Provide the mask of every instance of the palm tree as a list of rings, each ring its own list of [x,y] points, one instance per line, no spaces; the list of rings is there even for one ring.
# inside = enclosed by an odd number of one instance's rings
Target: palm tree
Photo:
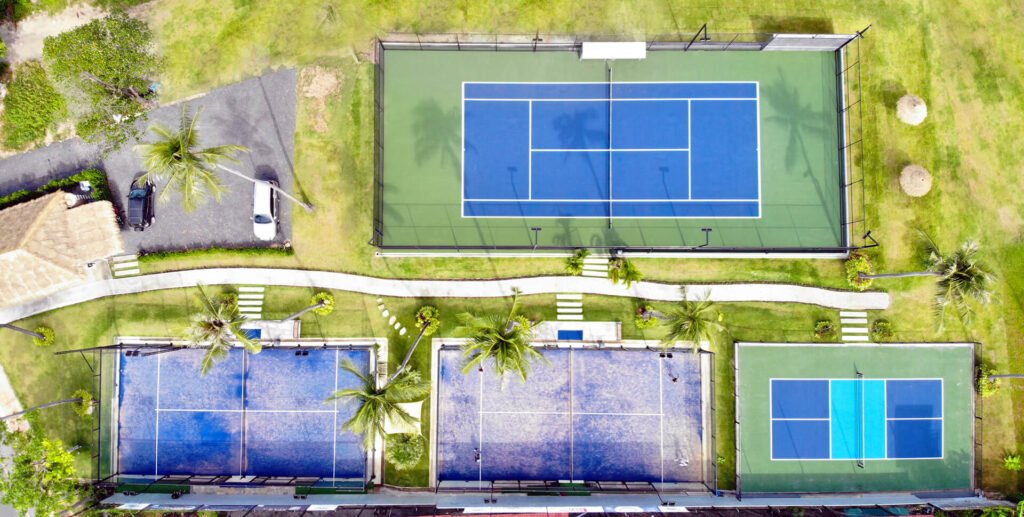
[[[342,427],[364,437],[364,447],[371,450],[376,436],[385,436],[385,424],[387,420],[415,425],[419,420],[397,404],[421,400],[429,394],[430,386],[416,370],[401,370],[384,384],[379,387],[373,375],[361,373],[351,361],[346,360],[342,368],[360,379],[363,383],[359,388],[340,390],[334,393],[328,400],[353,399],[359,402],[359,409]]]
[[[938,278],[938,290],[935,301],[936,310],[939,314],[941,326],[947,309],[951,306],[956,309],[963,323],[969,323],[973,315],[973,310],[968,302],[971,298],[987,304],[991,297],[990,285],[993,277],[986,267],[979,263],[976,256],[981,248],[976,241],[965,241],[956,251],[949,255],[944,255],[930,238],[925,235],[926,267],[924,271],[870,275],[863,273],[859,275],[863,279],[896,278],[930,276]]]
[[[241,327],[246,321],[239,310],[237,300],[227,297],[216,299],[209,296],[202,286],[198,286],[201,311],[194,314],[186,336],[189,348],[206,348],[207,352],[201,363],[201,374],[205,375],[216,362],[226,358],[235,341],[240,343],[248,353],[256,354],[261,351],[260,343],[248,337]]]
[[[475,367],[479,368],[486,360],[492,360],[499,376],[504,376],[506,372],[515,372],[525,382],[531,368],[531,362],[537,359],[544,360],[539,350],[532,346],[533,330],[538,322],[531,322],[524,316],[517,314],[518,304],[518,291],[513,294],[513,301],[511,309],[505,317],[496,315],[481,317],[466,313],[460,314],[458,318],[462,324],[456,331],[470,338],[463,351],[466,364],[462,373],[467,373]]]
[[[689,300],[684,289],[683,298],[677,306],[663,315],[663,324],[667,332],[661,343],[663,348],[670,348],[680,341],[693,344],[694,353],[700,350],[700,344],[704,341],[713,342],[719,334],[726,331],[725,327],[721,322],[723,318],[723,313],[719,312],[715,303],[711,301],[705,296],[696,300]]]
[[[616,257],[609,262],[608,277],[613,283],[623,282],[627,288],[631,287],[632,283],[640,281],[644,276],[635,265],[629,260],[623,257]]]
[[[225,161],[238,161],[234,154],[249,150],[241,145],[227,145],[204,148],[197,148],[199,137],[197,126],[199,114],[192,116],[183,105],[179,128],[175,131],[165,126],[155,125],[149,129],[159,138],[153,142],[136,145],[135,150],[142,156],[147,172],[140,177],[141,182],[152,181],[156,184],[167,181],[160,194],[161,199],[165,199],[171,189],[181,192],[183,208],[190,213],[211,194],[218,202],[225,189],[216,172],[216,168],[253,182],[257,180],[223,165]],[[313,206],[299,200],[271,183],[270,187],[292,201],[303,206],[308,211],[312,211]]]

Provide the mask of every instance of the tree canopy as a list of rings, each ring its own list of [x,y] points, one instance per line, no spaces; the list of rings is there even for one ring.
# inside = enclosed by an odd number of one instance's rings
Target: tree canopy
[[[152,102],[148,94],[150,84],[160,65],[160,60],[153,51],[153,34],[144,21],[134,19],[123,13],[116,13],[70,31],[46,38],[43,51],[44,63],[51,77],[64,92],[77,116],[77,132],[86,140],[105,143],[111,147],[117,147],[129,140],[138,136],[139,130],[134,122],[143,115]]]
[[[25,515],[34,508],[37,516],[55,515],[73,506],[82,496],[75,472],[73,455],[60,440],[50,440],[44,436],[38,425],[31,425],[27,431],[9,431],[5,425],[0,424],[0,444],[12,448],[11,461],[0,464],[0,490],[3,503],[13,506],[20,514]],[[29,421],[34,420],[30,414]]]

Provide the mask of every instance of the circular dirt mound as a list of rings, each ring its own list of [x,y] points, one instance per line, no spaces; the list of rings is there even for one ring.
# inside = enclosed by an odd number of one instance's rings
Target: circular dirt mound
[[[916,126],[922,123],[927,116],[928,111],[925,103],[921,98],[911,94],[907,94],[900,99],[897,103],[897,114],[900,120],[908,124]]]
[[[900,175],[900,184],[903,191],[908,195],[914,197],[919,197],[923,196],[929,192],[933,183],[931,174],[924,168],[918,165],[908,165],[902,171]]]

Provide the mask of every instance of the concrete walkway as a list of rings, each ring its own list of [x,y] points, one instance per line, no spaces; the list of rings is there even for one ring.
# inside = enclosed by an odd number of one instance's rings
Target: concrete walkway
[[[333,272],[262,268],[218,268],[181,271],[89,282],[22,305],[0,309],[0,322],[6,323],[51,310],[105,297],[166,289],[223,284],[313,287],[355,292],[379,296],[423,298],[483,298],[509,296],[516,287],[525,295],[567,293],[634,297],[657,301],[677,301],[682,299],[683,293],[679,285],[651,282],[637,282],[630,289],[601,278],[562,276],[533,277],[490,280],[415,280],[387,279]],[[784,284],[722,284],[718,285],[688,285],[689,298],[705,296],[716,302],[758,302],[803,303],[844,310],[885,310],[890,304],[889,294],[879,292],[853,292]]]

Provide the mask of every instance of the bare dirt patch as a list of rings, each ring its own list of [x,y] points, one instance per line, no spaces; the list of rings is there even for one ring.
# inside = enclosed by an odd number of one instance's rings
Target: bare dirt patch
[[[43,43],[46,37],[69,31],[106,15],[106,11],[98,7],[82,4],[75,4],[57,13],[40,12],[27,17],[16,25],[8,22],[0,25],[0,37],[8,47],[8,60],[13,64],[35,59],[42,58]]]
[[[313,66],[302,69],[299,79],[299,89],[303,97],[309,99],[309,113],[312,120],[312,128],[319,133],[326,133],[328,130],[327,111],[326,107],[327,99],[339,91],[341,83],[340,73],[321,66]]]

